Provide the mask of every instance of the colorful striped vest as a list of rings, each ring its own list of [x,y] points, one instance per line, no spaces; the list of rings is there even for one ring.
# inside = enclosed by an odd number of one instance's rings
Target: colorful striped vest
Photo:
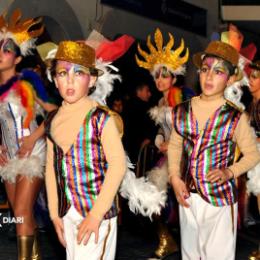
[[[234,179],[228,181],[221,185],[217,183],[211,183],[206,180],[206,176],[208,172],[214,169],[223,169],[233,164],[236,145],[232,140],[235,129],[241,115],[239,111],[227,103],[225,104],[215,111],[214,115],[209,118],[203,131],[199,132],[198,128],[198,124],[192,112],[191,105],[191,101],[187,101],[176,107],[174,111],[174,125],[175,129],[184,139],[183,145],[184,155],[182,176],[188,188],[196,188],[197,191],[205,201],[215,206],[219,206],[230,205],[236,202],[237,198],[237,194]]]
[[[59,207],[59,216],[63,217],[66,213],[72,204],[80,214],[85,218],[88,211],[89,212],[93,206],[100,192],[105,176],[107,168],[107,163],[101,142],[101,137],[102,131],[109,116],[108,112],[98,107],[93,109],[87,114],[78,134],[75,142],[71,146],[69,150],[64,154],[62,150],[55,142],[52,138],[50,132],[52,119],[56,113],[53,113],[46,121],[45,125],[47,134],[49,138],[53,143],[54,147],[54,165],[58,187]],[[104,216],[105,219],[111,218],[117,215],[117,208],[115,203],[113,203],[112,207]]]

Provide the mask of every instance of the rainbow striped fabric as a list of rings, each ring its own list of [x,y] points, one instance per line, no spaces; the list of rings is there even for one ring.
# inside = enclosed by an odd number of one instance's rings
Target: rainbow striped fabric
[[[108,166],[102,146],[101,141],[101,137],[102,131],[109,116],[108,112],[98,107],[99,108],[93,108],[86,116],[75,141],[71,146],[68,152],[64,155],[61,148],[50,137],[54,144],[55,169],[57,178],[59,199],[59,214],[61,217],[65,215],[71,205],[71,203],[84,218],[91,209],[95,202],[103,184],[106,172]],[[103,218],[108,219],[117,215],[117,210],[115,202]]]
[[[176,131],[184,138],[183,147],[187,162],[184,166],[183,177],[188,187],[194,186],[203,199],[214,206],[221,206],[230,205],[236,202],[237,198],[235,183],[234,179],[228,181],[221,185],[217,183],[209,183],[206,178],[207,173],[214,169],[223,169],[229,166],[233,163],[234,159],[236,145],[232,140],[234,132],[240,117],[241,113],[229,104],[226,103],[218,109],[215,112],[208,120],[203,131],[198,131],[198,124],[192,112],[191,101],[187,101],[176,107],[174,111],[174,126]]]

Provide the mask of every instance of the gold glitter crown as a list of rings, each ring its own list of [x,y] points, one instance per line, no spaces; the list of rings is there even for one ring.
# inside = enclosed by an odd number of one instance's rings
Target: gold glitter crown
[[[41,18],[33,19],[28,19],[21,21],[22,14],[20,9],[16,9],[12,14],[8,23],[5,19],[6,13],[2,14],[0,17],[0,38],[11,38],[20,48],[22,55],[26,55],[30,53],[30,49],[35,47],[34,43],[35,41],[35,37],[38,37],[43,32],[44,28],[43,24],[39,29],[35,30],[30,30],[32,26],[39,24],[42,20]]]
[[[157,28],[154,36],[155,46],[152,46],[150,34],[147,38],[147,47],[149,48],[150,54],[142,50],[138,43],[138,50],[139,54],[143,57],[145,61],[140,60],[137,55],[135,55],[136,61],[139,66],[148,70],[151,72],[153,71],[156,65],[163,65],[167,67],[176,74],[184,74],[185,69],[183,65],[188,61],[189,53],[188,47],[186,50],[184,56],[180,56],[184,49],[184,42],[182,38],[180,46],[176,50],[172,50],[174,43],[174,39],[173,35],[169,32],[169,40],[165,47],[163,47],[163,37],[161,31]]]
[[[103,71],[96,68],[95,65],[95,57],[96,57],[94,49],[83,42],[69,41],[62,41],[61,43],[60,41],[55,57],[56,60],[61,60],[80,65],[90,69],[90,73],[96,76],[99,76],[103,74]]]

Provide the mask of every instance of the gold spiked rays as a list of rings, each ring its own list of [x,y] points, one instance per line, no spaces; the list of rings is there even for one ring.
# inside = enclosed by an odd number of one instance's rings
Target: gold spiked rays
[[[169,40],[165,47],[163,47],[163,37],[161,31],[157,28],[154,36],[155,46],[151,43],[151,39],[150,34],[147,38],[147,46],[150,52],[150,54],[142,50],[138,43],[138,51],[140,55],[145,61],[140,60],[138,56],[135,56],[137,64],[141,67],[151,71],[153,70],[155,65],[160,64],[168,67],[174,72],[176,71],[188,61],[189,53],[188,47],[186,48],[184,56],[180,56],[185,48],[183,39],[181,40],[181,44],[177,49],[173,50],[172,48],[174,44],[174,39],[173,35],[169,32]]]

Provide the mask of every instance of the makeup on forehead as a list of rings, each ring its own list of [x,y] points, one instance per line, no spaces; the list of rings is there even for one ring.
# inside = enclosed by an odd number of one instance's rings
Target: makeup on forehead
[[[0,42],[0,49],[4,51],[9,50],[7,51],[11,51],[17,54],[18,54],[18,51],[19,47],[15,44],[13,40],[8,38],[9,39],[2,39]]]
[[[72,63],[66,61],[58,60],[56,68],[57,70],[64,69],[68,72],[68,70],[69,72],[72,68],[75,73],[77,71],[80,70],[86,73],[89,73],[89,69],[81,65]]]
[[[226,73],[230,72],[229,71],[226,65],[225,66],[225,62],[221,59],[220,59],[213,57],[206,57],[203,61],[202,66],[205,65],[209,67],[210,68],[216,69],[216,68]]]

